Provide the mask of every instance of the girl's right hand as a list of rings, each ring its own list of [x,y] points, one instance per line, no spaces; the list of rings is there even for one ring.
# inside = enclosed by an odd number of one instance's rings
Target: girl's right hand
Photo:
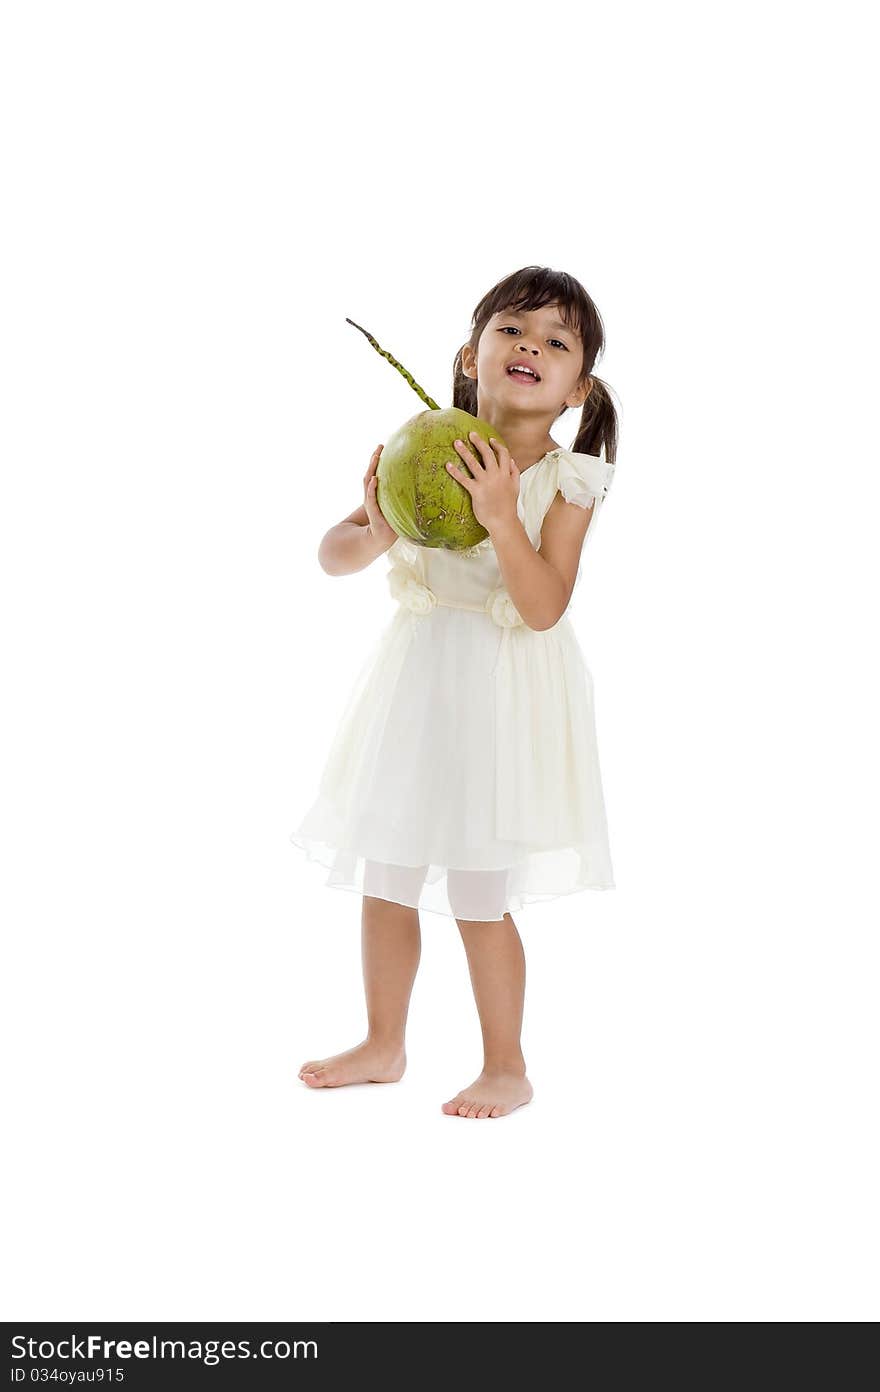
[[[364,505],[368,518],[368,526],[375,541],[387,550],[398,538],[398,534],[388,523],[379,507],[377,495],[377,481],[376,472],[383,445],[379,444],[373,454],[368,469],[364,477]]]

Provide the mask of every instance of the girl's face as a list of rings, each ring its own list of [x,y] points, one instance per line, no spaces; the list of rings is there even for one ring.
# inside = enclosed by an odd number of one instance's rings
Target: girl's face
[[[468,344],[462,350],[462,368],[465,374],[478,382],[481,395],[487,400],[512,411],[524,409],[554,416],[562,404],[579,407],[587,397],[589,383],[577,387],[583,364],[583,349],[578,335],[563,323],[558,304],[531,311],[506,311],[493,315],[480,335],[475,356]],[[533,374],[510,372],[515,363],[530,368]]]

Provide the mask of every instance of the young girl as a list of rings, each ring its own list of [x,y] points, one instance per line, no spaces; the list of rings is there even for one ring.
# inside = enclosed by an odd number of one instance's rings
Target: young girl
[[[399,607],[359,675],[328,756],[317,798],[290,840],[331,871],[326,884],[362,893],[362,953],[368,1027],[366,1040],[343,1053],[304,1064],[298,1076],[311,1088],[400,1080],[405,1068],[405,1024],[420,953],[420,909],[455,917],[464,942],[483,1036],[484,1065],[477,1079],[441,1106],[448,1115],[482,1119],[506,1115],[533,1097],[520,1044],[525,973],[522,943],[510,911],[580,890],[614,888],[595,731],[592,680],[566,612],[580,573],[582,548],[612,481],[617,443],[617,416],[606,386],[590,372],[605,343],[600,314],[581,284],[565,273],[530,265],[501,280],[476,306],[471,334],[454,361],[453,405],[492,424],[505,443],[462,438],[447,468],[470,494],[474,514],[490,535],[466,553],[419,546],[396,534],[377,507],[378,446],[364,477],[364,504],[324,535],[319,562],[331,576],[357,572],[388,552],[390,590]],[[573,450],[558,447],[549,429],[568,408],[582,409]]]

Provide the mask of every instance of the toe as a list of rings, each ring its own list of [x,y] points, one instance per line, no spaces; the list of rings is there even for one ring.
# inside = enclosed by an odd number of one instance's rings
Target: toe
[[[480,1119],[488,1117],[492,1110],[492,1104],[485,1104],[480,1107],[476,1115]]]
[[[326,1070],[317,1067],[311,1071],[303,1074],[302,1080],[310,1087],[319,1087],[324,1085],[325,1081],[325,1074]]]
[[[459,1108],[462,1104],[464,1100],[463,1094],[459,1093],[442,1105],[443,1109],[448,1111],[449,1114],[457,1114]]]
[[[494,1105],[489,1114],[492,1118],[500,1116],[504,1114],[504,1109],[499,1105]]]
[[[473,1102],[468,1109],[466,1114],[468,1118],[475,1118],[480,1110],[480,1102]]]
[[[465,1117],[467,1116],[470,1109],[470,1102],[466,1099],[460,1103],[458,1110],[458,1115]]]

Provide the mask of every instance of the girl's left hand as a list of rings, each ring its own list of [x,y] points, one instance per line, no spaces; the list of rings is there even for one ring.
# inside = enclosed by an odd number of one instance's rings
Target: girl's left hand
[[[517,519],[517,502],[520,484],[520,473],[506,447],[491,436],[489,444],[475,431],[470,431],[469,438],[479,451],[480,458],[476,459],[463,441],[456,441],[455,446],[460,456],[468,466],[473,476],[469,478],[462,468],[453,462],[447,464],[448,472],[460,481],[470,494],[475,517],[490,533],[496,528]],[[499,451],[497,459],[492,445]]]

